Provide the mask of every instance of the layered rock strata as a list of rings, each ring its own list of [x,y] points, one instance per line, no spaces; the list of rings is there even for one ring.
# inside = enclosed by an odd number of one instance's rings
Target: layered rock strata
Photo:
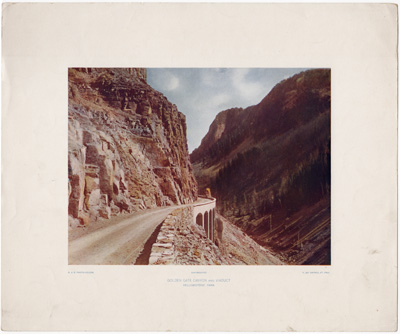
[[[197,188],[189,158],[187,145],[185,116],[160,93],[151,88],[146,82],[146,69],[135,69],[70,68],[68,74],[68,94],[69,99],[68,110],[68,177],[70,226],[86,225],[100,217],[106,218],[124,212],[133,212],[148,208],[193,202],[197,197]]]

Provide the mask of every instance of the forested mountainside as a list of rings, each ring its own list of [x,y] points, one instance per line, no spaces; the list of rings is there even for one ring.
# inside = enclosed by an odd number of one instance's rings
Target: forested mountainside
[[[209,186],[217,199],[219,212],[240,227],[262,245],[266,246],[278,253],[285,262],[296,264],[330,264],[330,230],[331,156],[330,152],[331,134],[331,82],[329,69],[316,69],[303,72],[281,82],[258,104],[244,109],[236,108],[223,111],[218,114],[201,144],[191,155],[191,159],[200,192]]]

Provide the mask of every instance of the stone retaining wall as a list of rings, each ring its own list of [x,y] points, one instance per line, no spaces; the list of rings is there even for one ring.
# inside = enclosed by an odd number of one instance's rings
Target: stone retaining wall
[[[224,258],[219,249],[207,236],[203,227],[193,224],[193,207],[185,207],[187,208],[178,209],[172,212],[164,221],[155,243],[153,244],[149,260],[149,264],[160,265],[172,264],[173,265],[211,265],[228,264],[227,260]]]
[[[176,239],[177,233],[184,225],[190,224],[193,219],[192,207],[187,207],[180,209],[175,210],[170,214],[169,214],[162,224],[162,226],[156,241],[153,245],[149,261],[149,264],[173,264],[176,257],[175,250]]]

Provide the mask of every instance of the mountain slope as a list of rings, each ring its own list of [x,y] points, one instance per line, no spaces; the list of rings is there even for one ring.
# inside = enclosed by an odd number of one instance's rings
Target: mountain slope
[[[296,264],[330,264],[330,258],[330,70],[323,69],[303,72],[281,82],[257,105],[244,109],[229,109],[218,114],[201,144],[190,156],[200,191],[210,186],[217,200],[220,213],[234,222],[261,244],[281,253],[286,262]]]
[[[146,82],[146,69],[128,69],[74,68],[69,70],[69,103],[68,107],[69,127],[68,158],[69,198],[69,207],[70,225],[86,224],[101,217],[108,218],[121,212],[133,212],[147,208],[192,202],[197,198],[197,185],[192,173],[187,146],[185,116],[160,93],[151,88]]]

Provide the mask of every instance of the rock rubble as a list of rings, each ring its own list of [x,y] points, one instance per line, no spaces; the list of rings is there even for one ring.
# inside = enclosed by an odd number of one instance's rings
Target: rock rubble
[[[214,265],[228,264],[221,254],[218,248],[212,241],[207,238],[204,229],[196,225],[192,224],[193,219],[191,206],[185,208],[176,210],[167,217],[164,221],[156,241],[153,245],[150,257],[149,264],[162,265],[172,264],[177,265]]]
[[[152,247],[149,263],[151,265],[237,265],[256,264],[279,265],[284,263],[263,247],[259,245],[237,227],[219,215],[219,226],[224,225],[223,230],[220,227],[217,242],[218,246],[208,239],[203,228],[193,223],[192,208],[187,207],[182,209],[178,209],[171,213],[164,221],[162,225],[156,241]]]

